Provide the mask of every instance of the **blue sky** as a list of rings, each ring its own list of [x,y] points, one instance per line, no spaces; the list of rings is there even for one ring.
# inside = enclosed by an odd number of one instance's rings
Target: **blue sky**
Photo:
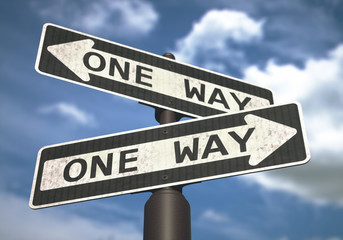
[[[151,194],[143,193],[108,198],[38,210],[31,210],[28,205],[37,153],[43,146],[157,125],[153,109],[133,101],[38,74],[34,68],[43,23],[53,23],[160,55],[166,52],[175,53],[177,60],[232,76],[273,90],[275,103],[301,102],[312,158],[306,165],[210,181],[185,187],[183,192],[191,206],[192,228],[192,238],[198,240],[212,239],[331,240],[343,240],[343,161],[342,157],[343,127],[343,69],[343,4],[342,0],[292,0],[288,1],[260,0],[232,1],[216,0],[117,1],[55,0],[1,1],[0,8],[1,43],[0,66],[0,233],[0,239],[118,239],[129,240],[142,239],[144,205]]]

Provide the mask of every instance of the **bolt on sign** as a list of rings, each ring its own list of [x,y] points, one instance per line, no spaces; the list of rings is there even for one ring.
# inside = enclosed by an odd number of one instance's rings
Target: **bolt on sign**
[[[180,62],[102,39],[52,24],[44,24],[36,64],[36,70],[40,73],[78,84],[129,98],[135,99],[147,104],[179,112],[192,117],[207,116],[228,112],[232,113],[244,110],[266,107],[273,104],[272,92],[265,88],[259,87],[237,79]]]
[[[303,164],[310,160],[310,155],[303,123],[301,107],[295,103],[273,106],[252,110],[248,110],[233,114],[228,113],[187,121],[169,124],[123,133],[109,135],[45,147],[39,151],[30,201],[30,206],[35,209],[88,200],[124,194],[151,190],[163,187],[179,185],[261,171]]]

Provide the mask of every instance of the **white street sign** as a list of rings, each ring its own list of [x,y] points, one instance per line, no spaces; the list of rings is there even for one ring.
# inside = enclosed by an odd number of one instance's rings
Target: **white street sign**
[[[41,73],[68,81],[137,100],[155,106],[176,111],[193,117],[214,115],[220,113],[229,112],[233,113],[239,111],[269,106],[273,103],[273,96],[271,91],[234,78],[182,63],[157,55],[132,48],[62,27],[46,23],[43,28],[42,36],[36,63],[36,70]]]
[[[297,104],[289,104],[231,114],[223,114],[201,119],[171,124],[124,133],[105,136],[57,145],[45,147],[39,152],[30,203],[31,208],[38,208],[104,197],[149,190],[169,186],[191,183],[225,177],[306,163],[310,157],[305,134],[303,128],[301,112]]]

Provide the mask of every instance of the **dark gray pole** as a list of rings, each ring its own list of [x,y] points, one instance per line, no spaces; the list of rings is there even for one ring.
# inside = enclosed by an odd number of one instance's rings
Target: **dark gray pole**
[[[169,187],[156,190],[152,194],[145,205],[144,218],[144,240],[191,240],[191,229],[190,206],[188,202],[182,194],[182,186],[176,187]],[[156,109],[155,117],[160,124],[164,124],[178,121],[180,117],[177,113],[169,110],[160,109]],[[170,53],[163,54],[163,56],[174,59],[176,58]]]

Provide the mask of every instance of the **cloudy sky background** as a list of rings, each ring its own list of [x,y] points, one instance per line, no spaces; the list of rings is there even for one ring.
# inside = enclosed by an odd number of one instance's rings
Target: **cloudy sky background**
[[[35,73],[34,66],[43,24],[49,22],[70,28],[160,55],[166,52],[175,53],[177,60],[232,76],[273,90],[276,104],[298,101],[302,105],[312,158],[307,165],[211,181],[187,186],[183,191],[191,206],[193,240],[211,239],[334,240],[343,240],[343,113],[343,0],[256,0],[236,1],[232,0],[148,1],[129,0],[125,1],[101,0],[97,1],[77,0],[72,1],[62,0],[16,0],[0,2],[1,45],[0,67],[0,239],[58,239],[131,240],[142,239],[144,204],[151,194],[142,193],[97,200],[39,210],[30,210],[28,204],[37,153],[40,148],[47,145],[158,125],[154,119],[154,110],[137,102],[44,76]]]

